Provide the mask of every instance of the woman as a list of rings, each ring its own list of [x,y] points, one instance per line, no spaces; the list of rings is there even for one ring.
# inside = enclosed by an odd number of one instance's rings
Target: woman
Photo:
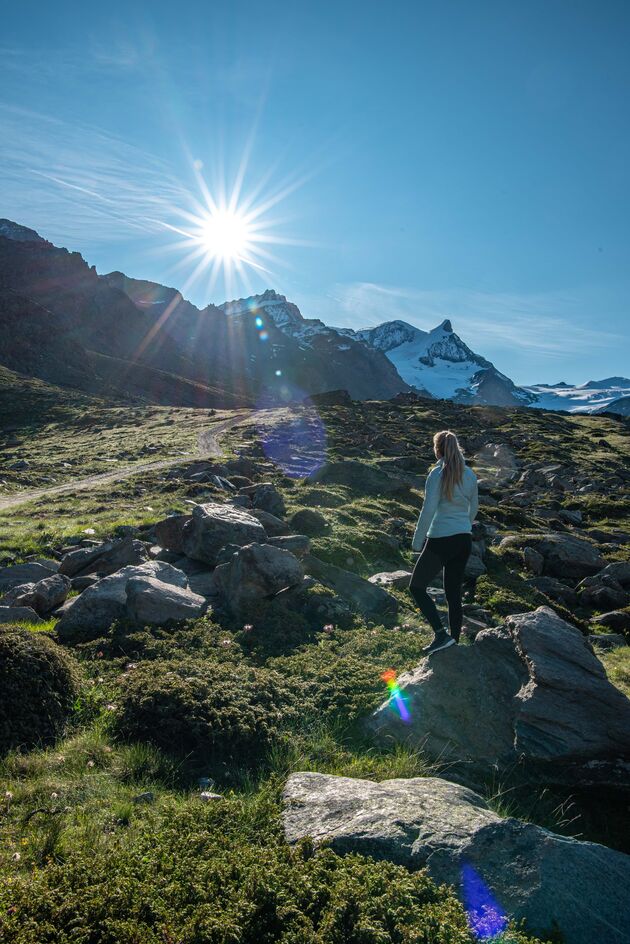
[[[455,644],[459,641],[462,623],[462,585],[466,563],[470,553],[472,524],[478,509],[478,492],[476,475],[466,464],[456,435],[447,429],[434,434],[433,443],[437,462],[426,479],[424,502],[412,542],[413,551],[421,551],[411,578],[409,589],[417,605],[433,629],[436,636],[424,652],[430,654]],[[444,588],[448,609],[449,634],[443,626],[437,608],[427,592],[427,586],[443,568]]]

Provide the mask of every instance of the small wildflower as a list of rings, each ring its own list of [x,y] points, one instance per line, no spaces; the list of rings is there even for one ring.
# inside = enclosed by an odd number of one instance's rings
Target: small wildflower
[[[87,762],[87,766],[88,768],[92,768],[95,766],[95,762],[92,760],[88,760]]]
[[[7,800],[9,800],[13,799],[13,794],[12,792],[7,790],[8,791],[5,791],[4,795]]]
[[[105,706],[107,711],[115,711],[117,708],[116,704],[110,703]]]
[[[243,627],[243,631],[245,632],[249,632],[253,631],[254,627],[253,624],[246,623]]]
[[[399,631],[401,630],[401,626],[397,624],[393,628],[394,631]]]
[[[136,668],[137,668],[137,663],[131,662],[126,665],[126,671],[130,671]]]
[[[57,799],[59,796],[60,795],[56,792],[52,792],[51,794],[51,798],[53,799]]]
[[[14,852],[11,857],[12,861],[17,862],[21,860],[21,854],[18,852]]]
[[[328,634],[332,633],[334,630],[334,625],[331,623],[323,625],[323,631]]]
[[[229,647],[231,644],[231,640],[227,638],[220,640],[220,645],[224,647]]]
[[[100,650],[96,653],[98,659],[99,658],[103,658],[104,654],[105,653],[101,650]]]

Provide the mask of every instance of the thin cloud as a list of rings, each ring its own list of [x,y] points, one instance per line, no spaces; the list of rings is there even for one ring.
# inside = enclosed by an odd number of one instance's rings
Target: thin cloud
[[[484,292],[464,290],[418,290],[366,282],[336,285],[326,298],[324,318],[341,326],[368,327],[390,320],[404,320],[424,330],[430,330],[446,318],[453,320],[455,330],[466,340],[508,345],[526,352],[550,358],[586,351],[593,348],[607,348],[622,340],[621,335],[575,325],[574,314],[581,306],[580,300],[568,293],[557,292],[525,294]]]
[[[106,241],[129,238],[135,231],[157,232],[164,229],[163,221],[187,200],[187,193],[170,172],[167,165],[138,148],[97,128],[74,125],[18,107],[0,104],[0,190],[4,213],[25,224],[45,226],[47,237],[80,240],[86,237]]]

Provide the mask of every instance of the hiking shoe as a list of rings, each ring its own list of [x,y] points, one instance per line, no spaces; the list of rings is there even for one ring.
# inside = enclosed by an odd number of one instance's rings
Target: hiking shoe
[[[456,642],[449,634],[444,631],[443,633],[437,634],[432,642],[426,647],[422,651],[424,655],[428,656],[436,652],[456,644]]]

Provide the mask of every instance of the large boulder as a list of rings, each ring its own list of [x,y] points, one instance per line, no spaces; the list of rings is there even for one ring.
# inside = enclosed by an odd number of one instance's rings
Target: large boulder
[[[621,609],[630,604],[630,594],[612,574],[605,569],[599,573],[591,577],[584,578],[577,587],[580,603],[604,611],[609,611],[613,609]]]
[[[222,548],[229,544],[241,547],[253,543],[264,543],[267,535],[263,526],[257,519],[240,508],[225,504],[209,503],[195,506],[190,520],[183,529],[183,550],[188,557],[214,565]]]
[[[252,544],[241,548],[233,554],[230,561],[217,567],[214,572],[215,589],[225,601],[229,609],[235,614],[241,614],[248,605],[273,596],[283,589],[301,584],[304,574],[302,566],[295,556],[287,550],[268,544]]]
[[[448,765],[448,776],[475,785],[497,767],[512,770],[529,780],[564,783],[627,785],[630,774],[630,701],[607,678],[605,670],[581,632],[558,617],[554,611],[543,606],[535,611],[509,617],[504,626],[479,632],[472,647],[454,646],[423,662],[417,668],[400,676],[398,682],[408,703],[409,721],[404,724],[388,700],[375,713],[369,723],[379,742],[398,740],[421,746],[429,756]]]
[[[388,616],[396,616],[398,603],[395,597],[377,584],[321,560],[313,555],[308,554],[304,559],[304,566],[305,572],[333,590],[338,595],[352,604],[354,608],[369,618]]]
[[[595,574],[604,567],[605,561],[598,548],[588,541],[568,534],[548,532],[550,533],[532,533],[506,536],[500,543],[500,548],[509,553],[520,552],[527,547],[534,548],[544,559],[543,574],[552,576],[577,580]]]
[[[114,621],[128,616],[127,605],[127,589],[129,581],[135,578],[155,578],[164,583],[183,588],[187,588],[187,578],[185,574],[167,563],[156,561],[149,561],[139,566],[130,566],[123,568],[118,572],[101,579],[67,604],[62,615],[55,628],[61,641],[65,643],[81,642],[96,638],[109,629]]]
[[[0,568],[0,594],[4,594],[15,587],[28,583],[35,583],[53,574],[58,570],[56,565],[34,561],[27,563]]]
[[[41,618],[32,607],[20,605],[12,606],[6,606],[0,605],[0,624],[13,624],[25,622],[35,624],[44,623]]]
[[[134,577],[127,582],[126,606],[128,618],[141,625],[149,624],[162,625],[194,618],[201,615],[205,611],[207,604],[204,597],[193,592],[189,589],[170,584],[154,577]]]
[[[60,573],[70,577],[89,575],[93,574],[102,577],[115,573],[123,567],[142,564],[150,558],[146,545],[129,535],[119,540],[112,541],[91,547],[83,547],[70,552],[62,559],[59,569]]]
[[[616,944],[627,944],[628,910],[627,890],[630,879],[630,857],[597,844],[562,837],[537,826],[511,818],[501,819],[476,792],[438,778],[395,779],[379,783],[308,772],[290,775],[283,794],[283,822],[286,839],[291,844],[309,836],[318,844],[326,841],[339,854],[356,853],[393,861],[414,870],[426,867],[435,882],[452,884],[463,901],[471,928],[485,938],[483,923],[492,921],[494,934],[506,924],[506,919],[525,920],[527,930],[542,936],[557,928],[571,944],[593,944],[598,941]],[[471,886],[483,894],[475,902]],[[495,905],[495,915],[483,911]]]
[[[401,479],[391,475],[377,467],[357,460],[341,460],[327,463],[308,476],[307,482],[313,483],[345,485],[364,494],[386,496],[397,496],[409,494],[409,484]]]

